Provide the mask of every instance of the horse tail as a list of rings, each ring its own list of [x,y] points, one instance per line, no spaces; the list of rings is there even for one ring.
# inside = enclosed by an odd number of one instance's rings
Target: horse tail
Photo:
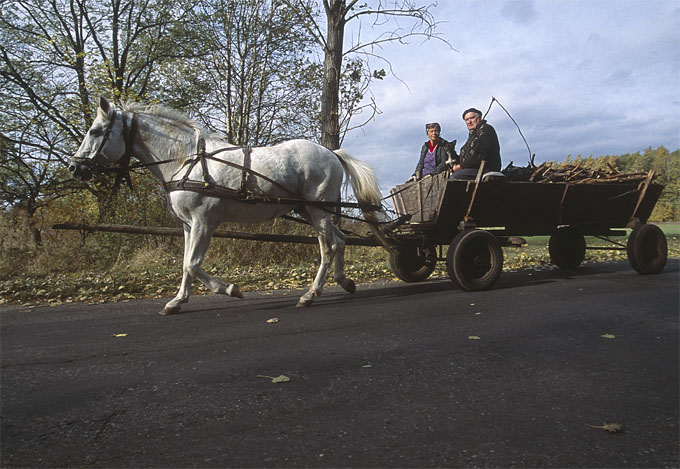
[[[381,206],[382,195],[379,188],[376,175],[368,165],[354,158],[341,148],[333,151],[341,163],[347,177],[347,182],[351,184],[355,195],[359,204],[368,204],[377,206]],[[394,248],[380,228],[379,223],[381,218],[384,214],[381,209],[376,210],[362,209],[364,216],[374,235],[380,244],[391,253]]]

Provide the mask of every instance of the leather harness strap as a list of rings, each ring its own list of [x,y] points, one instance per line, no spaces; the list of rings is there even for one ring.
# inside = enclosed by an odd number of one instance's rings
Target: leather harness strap
[[[183,190],[188,190],[201,193],[205,195],[219,195],[241,200],[249,198],[252,200],[252,196],[247,189],[247,178],[249,173],[268,182],[291,195],[293,192],[274,180],[250,168],[251,146],[222,148],[209,153],[206,152],[206,146],[204,138],[200,137],[197,143],[197,148],[196,157],[191,160],[183,176],[180,180],[166,182],[164,185],[166,191]],[[211,183],[207,162],[208,158],[209,159],[241,170],[241,183],[238,190],[218,185]],[[221,152],[243,150],[243,164],[241,165],[220,158],[214,157]],[[203,177],[203,182],[193,181],[189,179],[191,173],[193,169],[200,161]]]
[[[181,190],[199,193],[207,196],[231,198],[238,201],[252,203],[264,203],[300,206],[310,205],[328,210],[344,207],[372,210],[381,210],[381,206],[377,205],[346,202],[336,202],[313,200],[311,201],[288,197],[274,197],[258,196],[247,190],[247,179],[249,174],[268,182],[274,186],[293,196],[298,195],[280,183],[250,168],[251,156],[251,147],[226,147],[207,153],[205,139],[201,136],[197,142],[197,150],[195,158],[191,159],[182,178],[164,183],[164,189],[168,192]],[[121,166],[117,168],[102,168],[107,171],[116,172],[116,179],[114,186],[118,186],[123,178],[131,185],[128,172],[133,169],[149,167],[172,162],[173,159],[129,165],[138,128],[138,114],[133,112],[129,127],[123,110],[121,114],[125,152],[120,160]],[[208,159],[230,166],[237,169],[241,170],[241,184],[238,190],[211,183],[207,162]],[[116,116],[115,110],[108,115],[110,120],[105,130],[103,138],[96,151],[95,158],[83,160],[83,164],[93,165],[94,159],[99,156],[110,135]],[[243,164],[241,165],[215,156],[221,152],[243,150]],[[204,181],[189,180],[190,175],[193,169],[200,162]]]
[[[309,205],[327,209],[343,207],[373,210],[381,210],[381,206],[377,205],[353,203],[349,202],[312,201],[286,197],[270,197],[253,195],[247,188],[247,180],[248,174],[255,176],[294,196],[297,195],[278,182],[250,168],[251,146],[221,148],[207,154],[204,137],[199,137],[197,144],[196,157],[190,160],[184,175],[181,179],[164,183],[164,189],[168,192],[181,190],[195,192],[207,196],[231,198],[238,201],[250,203],[268,203],[301,206]],[[241,183],[239,190],[218,185],[211,182],[207,164],[208,159],[242,170]],[[220,152],[243,150],[243,166],[215,156]],[[200,162],[203,175],[203,181],[191,180],[189,178],[193,168]],[[143,167],[170,162],[167,160],[146,164],[135,165],[134,167]],[[133,119],[132,129],[136,130],[136,123]],[[130,137],[134,138],[134,132],[129,132]]]
[[[241,183],[239,191],[239,194],[246,196],[247,192],[246,186],[247,180],[247,172],[250,167],[250,150],[251,150],[250,146],[246,145],[243,149],[243,165]]]
[[[244,155],[244,160],[248,160],[250,163],[250,147],[237,147],[235,148],[227,148],[216,150],[205,155],[205,157],[214,161],[219,162],[243,171],[242,176],[242,181],[246,179],[245,173],[248,173],[253,175],[270,183],[280,189],[290,194],[294,194],[295,193],[276,181],[244,165],[240,165],[227,160],[226,160],[213,156],[224,151],[239,150],[244,150],[244,154],[247,151],[248,155],[247,157]]]

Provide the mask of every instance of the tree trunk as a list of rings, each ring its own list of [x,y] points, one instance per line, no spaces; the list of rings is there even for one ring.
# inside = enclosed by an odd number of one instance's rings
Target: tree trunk
[[[27,201],[23,215],[24,221],[26,226],[29,231],[31,240],[31,248],[36,249],[42,246],[42,239],[40,227],[36,223],[34,218],[37,208],[31,201]]]
[[[345,21],[345,0],[326,0],[324,4],[326,12],[328,29],[327,33],[324,63],[324,78],[321,99],[321,125],[322,135],[321,144],[331,150],[339,149],[340,143],[339,102],[339,94],[340,78],[343,54],[343,45]]]

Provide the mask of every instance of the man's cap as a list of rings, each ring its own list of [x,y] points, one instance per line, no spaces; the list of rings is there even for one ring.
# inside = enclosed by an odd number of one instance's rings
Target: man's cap
[[[475,108],[469,108],[463,112],[462,118],[465,119],[465,115],[471,112],[473,112],[477,114],[481,119],[482,115],[482,112]]]

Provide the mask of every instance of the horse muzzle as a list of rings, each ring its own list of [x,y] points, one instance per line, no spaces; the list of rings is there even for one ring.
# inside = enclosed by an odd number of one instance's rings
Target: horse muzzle
[[[74,161],[72,161],[68,167],[69,171],[74,178],[84,181],[91,179],[93,172],[89,165]]]

